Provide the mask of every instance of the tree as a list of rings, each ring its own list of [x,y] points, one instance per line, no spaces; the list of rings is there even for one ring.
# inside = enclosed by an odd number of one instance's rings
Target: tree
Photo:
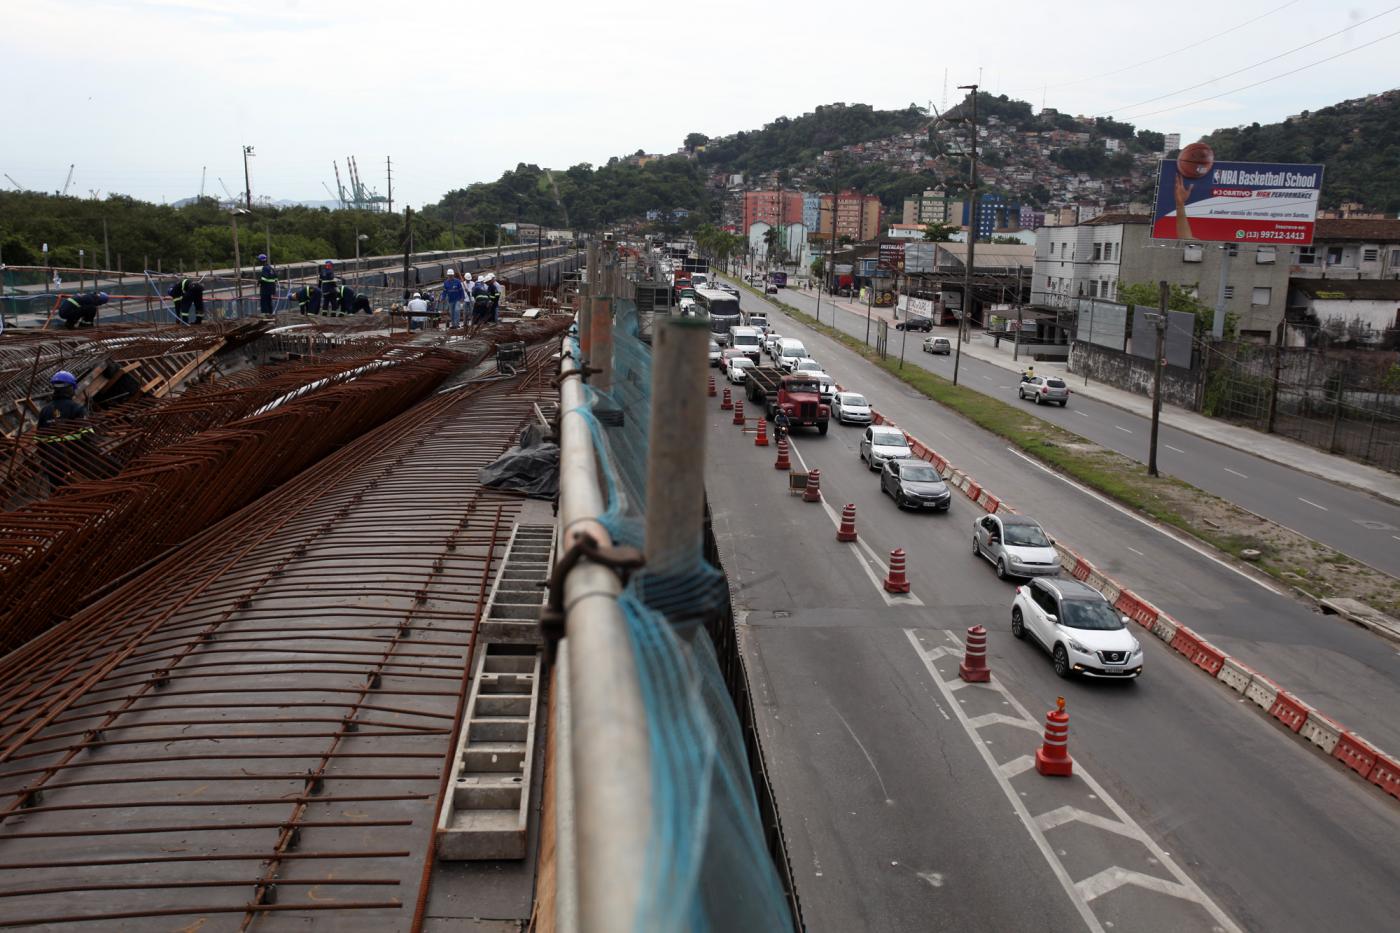
[[[1004,235],[993,235],[989,242],[996,245],[1024,245],[1020,239],[1014,236]]]
[[[938,242],[946,242],[951,241],[952,235],[961,229],[956,225],[939,222],[932,222],[925,225],[923,237],[925,241]]]
[[[1168,310],[1195,314],[1195,334],[1200,335],[1210,331],[1214,320],[1214,308],[1203,304],[1196,296],[1193,290],[1179,284],[1172,284],[1169,289]],[[1119,284],[1117,296],[1119,302],[1155,310],[1159,307],[1159,286],[1154,282]],[[1234,335],[1236,314],[1227,313],[1225,325],[1225,336],[1230,337]]]
[[[810,268],[811,273],[814,279],[820,281],[824,279],[825,271],[825,262],[823,258],[818,257],[812,261]]]
[[[706,145],[709,141],[709,137],[701,133],[693,132],[684,137],[684,148],[689,152],[693,152],[697,149]]]

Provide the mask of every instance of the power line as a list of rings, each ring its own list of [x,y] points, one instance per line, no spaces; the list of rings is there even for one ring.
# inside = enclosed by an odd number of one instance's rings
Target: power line
[[[1135,115],[1132,119],[1137,120],[1186,108],[1251,89],[1300,72],[1361,50],[1400,35],[1400,29],[1371,41],[1282,73],[1236,88],[1193,101],[1141,114]]]
[[[1127,111],[1216,83],[1277,60],[1341,35],[1367,23],[1400,10],[1399,5],[1352,24],[1340,30],[1228,73],[1216,76],[1196,84],[1128,105],[1116,108],[1115,112]]]
[[[1299,0],[1288,0],[1288,1],[1268,11],[1220,32],[1174,50],[1149,59],[1141,60],[1114,70],[1087,76],[1056,84],[1044,85],[1043,90],[1056,89],[1116,75],[1158,62],[1195,48],[1232,33],[1281,11],[1301,1]]]

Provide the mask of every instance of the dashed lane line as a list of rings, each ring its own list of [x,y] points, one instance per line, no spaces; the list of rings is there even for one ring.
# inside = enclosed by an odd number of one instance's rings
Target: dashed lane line
[[[1231,474],[1244,479],[1248,479],[1247,475],[1240,472],[1227,467],[1224,467],[1224,471]]]
[[[1109,794],[1080,764],[1076,764],[1074,780],[1083,782],[1111,813],[1112,817],[1089,813],[1068,804],[1034,815],[1010,781],[1035,766],[1030,755],[1021,755],[999,764],[977,730],[989,725],[1009,724],[1039,734],[1039,723],[997,678],[986,684],[968,685],[955,676],[946,679],[934,661],[961,653],[964,644],[951,632],[943,633],[954,649],[923,647],[915,629],[905,629],[906,637],[1016,813],[1089,931],[1105,933],[1108,927],[1094,914],[1093,901],[1128,884],[1200,906],[1214,920],[1214,929],[1226,933],[1240,933],[1240,929]],[[1071,877],[1067,866],[1046,838],[1046,832],[1074,822],[1127,838],[1143,846],[1172,879],[1158,877],[1114,866],[1077,881]],[[995,691],[1016,715],[994,714],[970,718],[952,694],[966,687]]]
[[[1302,502],[1320,510],[1328,511],[1330,510],[1326,507],[1302,497],[1297,497],[1298,501]]]

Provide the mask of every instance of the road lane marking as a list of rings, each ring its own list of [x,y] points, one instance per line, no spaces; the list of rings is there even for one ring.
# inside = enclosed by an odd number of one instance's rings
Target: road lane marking
[[[1247,480],[1249,476],[1227,467],[1223,468],[1225,472],[1230,473],[1234,475]]]
[[[1114,425],[1115,429],[1119,430],[1125,433],[1131,434],[1133,433],[1131,430],[1118,425]]]
[[[867,575],[877,592],[888,606],[907,606],[922,607],[926,605],[911,591],[905,594],[891,594],[884,589],[884,580],[888,574],[888,567],[864,539],[859,537],[856,542],[858,550],[852,551],[859,565]],[[821,506],[835,527],[839,530],[841,518],[823,494],[820,500]],[[810,471],[791,436],[788,437],[789,449],[804,471]]]
[[[1171,445],[1167,444],[1162,445],[1167,449],[1179,453],[1185,453],[1184,451]]]
[[[1144,553],[1130,546],[1125,545],[1127,549],[1140,556],[1146,557]]]
[[[1075,410],[1075,414],[1082,417],[1088,418],[1091,416],[1083,411]]]
[[[1318,504],[1302,497],[1297,497],[1299,501],[1324,511],[1328,511],[1327,507]]]
[[[1034,767],[1030,755],[1021,755],[999,764],[978,732],[978,720],[994,726],[1016,718],[1015,724],[1039,734],[1040,724],[996,676],[990,683],[974,685],[979,689],[996,691],[1018,716],[1005,716],[969,718],[948,689],[957,678],[946,679],[934,661],[951,653],[940,649],[925,651],[913,629],[905,629],[905,634],[938,690],[945,696],[964,731],[973,744],[1057,880],[1090,931],[1105,933],[1105,927],[1093,912],[1090,902],[1127,884],[1196,904],[1210,915],[1222,932],[1240,933],[1239,928],[1183,870],[1179,868],[1168,853],[1119,805],[1080,763],[1076,763],[1073,781],[1082,781],[1113,814],[1112,818],[1089,813],[1067,805],[1034,816],[1010,780]],[[1046,831],[1075,822],[1122,836],[1143,846],[1173,880],[1112,866],[1077,882],[1046,837]],[[960,651],[963,643],[951,632],[943,633]]]
[[[1008,451],[1032,466],[1058,479],[1090,497],[1206,558],[1262,588],[1277,595],[1283,595],[1270,584],[1259,579],[1210,552],[1204,547],[1176,534],[1077,482],[1062,475],[1015,449],[1007,446]]]

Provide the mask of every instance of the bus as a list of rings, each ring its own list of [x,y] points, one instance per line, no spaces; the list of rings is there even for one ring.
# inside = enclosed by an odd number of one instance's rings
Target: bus
[[[777,288],[785,288],[787,283],[787,273],[784,271],[771,271],[769,277],[770,282]]]
[[[695,290],[695,302],[709,316],[711,332],[716,340],[722,344],[727,342],[729,331],[731,327],[740,323],[741,315],[738,297],[722,290],[702,287]]]

